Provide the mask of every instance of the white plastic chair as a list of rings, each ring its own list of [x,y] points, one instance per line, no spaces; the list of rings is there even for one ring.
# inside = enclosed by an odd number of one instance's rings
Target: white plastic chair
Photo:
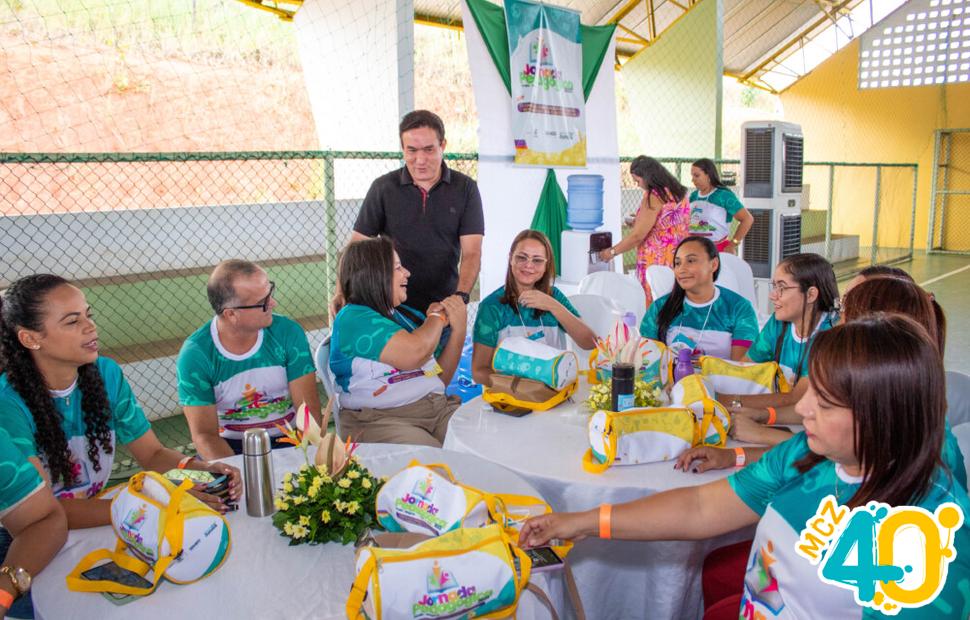
[[[638,323],[646,312],[646,297],[642,287],[635,277],[611,271],[603,271],[589,274],[583,278],[579,284],[578,293],[599,295],[611,300],[624,312],[634,312]]]
[[[946,414],[947,419],[953,428],[959,425],[970,422],[970,376],[956,371],[946,371],[946,395],[948,408]]]
[[[673,270],[669,267],[664,265],[649,265],[646,270],[646,278],[648,286],[650,287],[653,300],[656,300],[665,295],[669,294],[672,290],[675,282],[675,278]]]
[[[331,333],[328,332],[323,338],[314,353],[314,364],[316,369],[316,373],[322,382],[329,396],[333,398],[334,404],[332,415],[335,426],[339,429],[339,399],[336,384],[336,380],[330,367],[329,362],[331,338]]]
[[[719,258],[721,267],[720,273],[716,284],[739,294],[749,300],[753,307],[757,308],[757,302],[752,271],[749,265],[741,258],[733,254],[721,253]]]
[[[582,319],[593,331],[597,337],[604,338],[611,331],[617,320],[621,319],[625,311],[618,306],[612,299],[596,294],[577,294],[567,297],[579,313]],[[587,369],[590,350],[582,349],[572,338],[567,335],[567,349],[576,353],[579,358],[580,368]]]

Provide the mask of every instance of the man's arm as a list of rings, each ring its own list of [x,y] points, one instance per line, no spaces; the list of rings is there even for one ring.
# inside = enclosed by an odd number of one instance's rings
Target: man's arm
[[[461,259],[459,271],[459,278],[457,287],[458,291],[470,293],[479,275],[481,263],[482,241],[483,235],[478,234],[460,235],[461,255]]]
[[[234,452],[219,434],[218,418],[215,404],[204,406],[184,406],[183,408],[186,420],[188,424],[193,442],[200,456],[206,460],[213,460],[233,456]]]
[[[289,391],[294,408],[298,409],[301,403],[305,403],[310,413],[319,425],[321,422],[321,406],[319,396],[317,389],[315,373],[311,372],[288,382]]]

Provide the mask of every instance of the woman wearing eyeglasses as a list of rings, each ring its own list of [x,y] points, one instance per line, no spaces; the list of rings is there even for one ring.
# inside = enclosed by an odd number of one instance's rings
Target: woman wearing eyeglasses
[[[59,276],[45,274],[27,276],[13,283],[3,295],[0,330],[0,424],[11,436],[14,444],[48,481],[64,509],[71,529],[110,524],[110,501],[98,498],[110,475],[118,445],[123,445],[141,467],[162,473],[178,467],[231,476],[228,501],[209,494],[192,492],[216,510],[227,511],[229,503],[241,496],[241,481],[238,469],[221,463],[202,461],[163,446],[151,428],[117,362],[99,355],[98,332],[83,292]]]
[[[467,320],[465,302],[456,294],[428,306],[426,314],[405,305],[410,272],[403,266],[389,238],[379,237],[352,242],[344,251],[339,268],[340,286],[345,303],[333,320],[329,363],[335,377],[340,410],[338,429],[341,436],[365,443],[394,443],[442,447],[450,417],[461,403],[457,397],[446,397],[444,391],[457,367],[465,339]],[[451,326],[451,334],[444,345],[439,345],[445,326]]]
[[[581,319],[578,312],[561,292],[553,286],[555,271],[552,248],[546,236],[538,231],[528,229],[519,233],[512,242],[505,284],[480,302],[473,332],[474,349],[472,361],[473,377],[476,382],[486,386],[490,386],[491,362],[499,342],[508,336],[520,336],[539,341],[559,349],[566,349],[566,333],[583,349],[592,349],[595,345],[595,334]]]

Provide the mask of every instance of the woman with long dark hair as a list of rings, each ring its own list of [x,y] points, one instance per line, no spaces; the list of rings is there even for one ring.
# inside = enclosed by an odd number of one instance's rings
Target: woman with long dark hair
[[[360,442],[420,444],[440,447],[443,443],[449,419],[459,404],[456,399],[444,395],[445,388],[456,370],[465,338],[467,320],[464,301],[455,294],[432,305],[424,312],[406,306],[409,271],[403,267],[391,241],[385,237],[351,242],[341,258],[338,276],[345,303],[333,320],[329,364],[335,376],[340,413],[338,422],[340,435]],[[443,329],[450,325],[451,333],[444,347],[439,346]]]
[[[712,240],[719,251],[734,254],[753,224],[754,219],[734,193],[721,182],[714,160],[703,158],[693,162],[691,169],[692,181],[696,189],[690,194],[690,234],[703,236]],[[733,236],[729,236],[732,219],[738,221],[738,227]]]
[[[99,354],[98,334],[92,312],[82,291],[57,275],[41,274],[18,279],[4,292],[0,319],[0,421],[22,453],[29,458],[52,486],[55,495],[60,500],[72,529],[110,524],[110,501],[97,498],[109,478],[117,445],[124,444],[137,463],[145,469],[163,472],[179,467],[230,476],[230,499],[235,500],[242,494],[239,470],[218,462],[209,463],[164,447],[155,436],[118,363]],[[192,492],[215,509],[225,512],[229,505],[221,499],[204,493]]]
[[[472,361],[473,377],[478,384],[490,386],[491,362],[500,341],[509,336],[521,336],[540,341],[559,349],[566,349],[565,335],[569,335],[583,349],[592,349],[595,345],[595,334],[582,320],[578,312],[569,301],[553,284],[555,277],[555,264],[550,243],[544,234],[528,228],[517,235],[511,245],[505,284],[480,302],[473,332],[474,349]]]
[[[652,294],[646,279],[646,269],[651,265],[672,266],[676,247],[689,234],[690,212],[686,189],[658,160],[645,156],[638,156],[631,162],[630,173],[634,181],[643,192],[643,196],[634,218],[631,231],[617,244],[600,252],[600,259],[608,260],[633,249],[637,250],[636,272],[645,293],[647,308],[652,302]]]
[[[922,327],[904,316],[878,314],[819,333],[809,356],[809,388],[796,406],[806,430],[768,452],[759,461],[720,481],[664,492],[623,504],[574,513],[555,513],[529,519],[520,530],[520,544],[531,547],[546,544],[553,538],[575,540],[591,536],[641,540],[705,539],[757,523],[744,579],[735,592],[708,606],[705,618],[770,617],[801,618],[868,618],[871,611],[860,606],[853,591],[821,581],[817,567],[795,551],[801,533],[829,499],[850,509],[878,501],[892,506],[919,506],[931,514],[945,504],[955,504],[964,515],[970,514],[970,500],[943,462],[945,396],[943,364],[933,339]],[[948,575],[933,603],[919,610],[901,610],[927,618],[965,618],[970,605],[970,528],[960,526],[959,520],[946,519],[948,532],[938,541],[951,550],[931,556],[948,563]],[[878,577],[857,572],[858,582],[875,586]],[[924,567],[928,576],[941,568],[936,564]],[[865,557],[859,550],[859,566],[864,569]],[[906,573],[900,567],[897,582]]]
[[[693,352],[740,361],[758,334],[757,318],[749,301],[731,290],[717,286],[715,282],[720,271],[718,252],[712,241],[704,237],[690,236],[681,241],[676,250],[674,262],[675,284],[671,293],[655,301],[649,308],[640,325],[640,333],[643,337],[662,341],[673,350],[687,348]]]

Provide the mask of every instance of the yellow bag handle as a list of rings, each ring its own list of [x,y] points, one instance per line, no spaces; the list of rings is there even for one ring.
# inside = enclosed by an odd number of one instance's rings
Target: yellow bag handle
[[[193,486],[193,481],[186,479],[180,485],[170,492],[169,503],[164,512],[164,528],[163,537],[169,540],[169,555],[159,558],[153,567],[143,561],[124,552],[127,547],[126,543],[118,538],[114,552],[107,549],[96,550],[86,555],[66,578],[66,584],[69,590],[81,592],[108,592],[121,594],[146,595],[154,591],[168,567],[182,551],[183,519],[180,510],[180,502],[186,491]],[[105,559],[109,559],[121,567],[144,577],[149,570],[153,570],[152,586],[148,587],[127,586],[110,580],[88,580],[81,577],[82,573],[94,567],[96,563]],[[143,479],[146,474],[142,473],[135,476],[129,484],[135,494],[142,498],[140,491]],[[157,473],[154,477],[162,478]],[[165,480],[168,486],[173,486]]]
[[[714,412],[715,408],[720,407],[725,411],[725,415],[729,416],[726,409],[714,400],[709,398],[702,399],[704,407],[704,413],[701,422],[695,426],[697,430],[694,437],[693,446],[701,445],[707,435],[709,428],[713,425],[719,436],[719,442],[713,447],[725,447],[727,439],[727,430],[721,420]]]
[[[346,615],[349,620],[354,620],[360,617],[366,617],[363,611],[363,605],[367,592],[367,583],[373,574],[375,569],[376,561],[374,554],[371,552],[369,557],[365,562],[358,573],[352,585],[345,607]]]
[[[499,408],[504,405],[536,411],[543,411],[551,409],[571,397],[575,392],[578,386],[578,379],[577,379],[546,401],[539,403],[528,401],[524,401],[517,399],[512,395],[500,392],[495,392],[486,388],[483,392],[482,396],[483,400]]]

